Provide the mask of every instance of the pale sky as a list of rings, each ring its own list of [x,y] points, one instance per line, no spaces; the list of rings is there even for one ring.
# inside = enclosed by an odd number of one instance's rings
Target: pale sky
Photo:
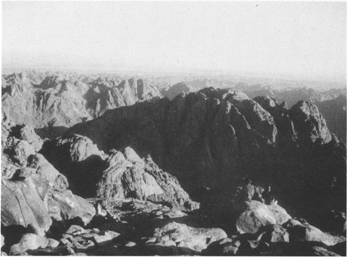
[[[174,70],[203,69],[294,74],[338,78],[346,76],[346,3],[341,2],[124,2],[2,2],[2,52],[3,66],[40,66],[78,68],[100,68],[115,69],[120,67]]]

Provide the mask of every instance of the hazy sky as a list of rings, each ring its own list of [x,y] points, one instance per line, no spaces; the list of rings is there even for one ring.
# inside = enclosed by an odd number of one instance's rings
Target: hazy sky
[[[346,3],[339,2],[182,2],[3,2],[2,11],[2,35],[3,65],[35,65],[48,65],[53,67],[100,68],[116,69],[120,67],[131,68],[144,67],[150,69],[215,69],[277,73],[283,73],[337,77],[346,76]]]

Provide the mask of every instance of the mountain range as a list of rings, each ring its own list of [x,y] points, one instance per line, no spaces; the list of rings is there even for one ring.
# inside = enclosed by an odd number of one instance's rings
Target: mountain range
[[[344,89],[332,89],[321,92],[305,88],[278,90],[267,87],[239,84],[232,86],[214,81],[220,88],[182,82],[168,86],[154,79],[105,75],[85,75],[70,73],[43,73],[31,71],[2,76],[2,202],[1,206],[2,240],[2,253],[14,255],[66,255],[77,254],[100,255],[342,255],[346,253],[345,241],[346,177],[346,97]],[[268,204],[260,196],[269,185],[276,199]],[[245,196],[246,180],[252,180],[252,188],[260,194],[257,199],[254,192],[250,199]]]

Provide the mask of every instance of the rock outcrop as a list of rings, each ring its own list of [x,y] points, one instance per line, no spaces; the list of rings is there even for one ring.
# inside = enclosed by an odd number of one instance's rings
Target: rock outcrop
[[[190,200],[189,196],[181,187],[176,178],[160,169],[152,160],[149,156],[145,158],[140,158],[134,150],[129,147],[125,148],[123,152],[112,150],[109,156],[101,151],[87,137],[76,135],[64,138],[59,138],[46,144],[42,151],[51,163],[69,179],[72,188],[74,192],[78,192],[82,197],[98,197],[107,201],[111,201],[132,198],[150,201],[160,203],[166,203],[178,208],[186,210],[198,209],[198,204]]]
[[[333,246],[339,243],[347,241],[346,240],[346,238],[342,236],[338,236],[327,233],[322,231],[316,227],[313,226],[307,223],[303,223],[296,221],[293,225],[293,221],[289,221],[288,223],[283,225],[287,228],[287,229],[290,235],[290,241],[293,242],[319,242],[324,244],[327,246]]]
[[[291,118],[297,131],[298,139],[299,144],[305,145],[309,145],[315,143],[322,144],[326,144],[331,141],[332,137],[326,124],[326,122],[322,115],[319,112],[318,108],[314,105],[300,100],[297,104],[292,107],[290,112]]]
[[[29,250],[34,250],[40,248],[53,247],[57,247],[59,243],[59,242],[53,239],[47,239],[46,237],[35,235],[37,234],[27,233],[29,234],[25,234],[21,239],[20,242],[12,246],[11,247],[10,251],[10,255],[20,255],[24,253]]]
[[[272,224],[273,225],[277,225],[275,224],[281,225],[286,222],[291,218],[284,209],[276,204],[268,205],[262,203],[258,201],[252,201],[250,202],[246,202],[247,206],[247,210],[242,213],[239,217],[236,222],[236,226],[239,233],[249,233],[254,234],[258,232],[262,227]]]
[[[28,141],[18,139],[15,136],[23,137],[23,133],[18,134],[18,128],[16,125],[13,129],[9,128],[9,133],[1,136],[8,136],[7,140],[3,138],[6,143],[3,147],[2,160],[1,215],[1,223],[3,227],[7,227],[20,226],[26,228],[31,228],[38,235],[42,236],[48,231],[52,224],[52,219],[63,222],[77,218],[80,218],[85,224],[89,223],[95,214],[94,207],[90,205],[87,201],[73,194],[68,190],[69,184],[67,178],[56,170],[41,154],[36,153],[33,147],[37,146],[36,142],[37,136],[29,126],[23,130],[31,132],[25,137]]]
[[[63,174],[67,177],[70,183],[70,187],[74,193],[78,194],[84,197],[94,197],[96,192],[96,186],[102,174],[105,165],[104,162],[106,155],[98,149],[96,145],[91,142],[91,140],[86,137],[77,135],[67,138],[60,138],[46,143],[41,151],[52,165]]]
[[[158,203],[167,203],[176,208],[187,210],[193,210],[199,207],[198,203],[191,201],[188,194],[182,189],[177,179],[168,173],[162,170],[154,163],[150,157],[147,157],[146,160],[142,160],[129,146],[124,151],[124,155],[120,152],[114,151],[107,161],[108,163],[108,168],[103,172],[103,176],[98,184],[97,195],[102,198],[108,201],[130,198],[134,198],[142,200],[147,200]]]
[[[26,227],[30,225],[36,228],[37,232],[43,236],[48,229],[53,224],[48,212],[48,206],[47,202],[48,200],[49,188],[48,184],[39,180],[38,176],[32,176],[23,181],[13,181],[2,179],[1,202],[2,202],[1,213],[1,222],[3,226],[22,225],[20,226]]]

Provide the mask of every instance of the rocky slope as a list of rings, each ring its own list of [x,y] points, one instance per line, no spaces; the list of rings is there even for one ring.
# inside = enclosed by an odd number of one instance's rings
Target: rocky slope
[[[77,123],[97,117],[103,114],[106,110],[124,106],[131,105],[137,102],[162,97],[159,91],[156,87],[149,84],[141,79],[134,78],[122,80],[110,77],[99,77],[95,78],[91,77],[79,76],[75,74],[43,74],[32,72],[23,72],[18,74],[4,75],[2,78],[2,106],[4,115],[9,116],[17,124],[28,124],[35,128],[38,134],[43,137],[54,138],[60,135],[68,128]]]
[[[131,107],[121,108],[107,112],[101,117],[89,122],[76,125],[68,131],[66,135],[80,134],[88,137],[102,150],[107,151],[114,149],[121,150],[130,145],[141,157],[150,155],[159,167],[176,176],[188,193],[192,193],[195,189],[203,186],[213,188],[225,188],[228,192],[237,187],[242,177],[249,176],[260,185],[271,184],[275,186],[279,199],[292,209],[305,213],[312,212],[310,216],[325,208],[340,210],[345,209],[345,145],[330,133],[325,120],[315,105],[301,101],[288,110],[285,106],[277,104],[273,99],[267,98],[250,99],[241,92],[229,90],[218,90],[210,88],[185,96],[179,96],[171,101],[163,99],[155,103],[144,102]]]

